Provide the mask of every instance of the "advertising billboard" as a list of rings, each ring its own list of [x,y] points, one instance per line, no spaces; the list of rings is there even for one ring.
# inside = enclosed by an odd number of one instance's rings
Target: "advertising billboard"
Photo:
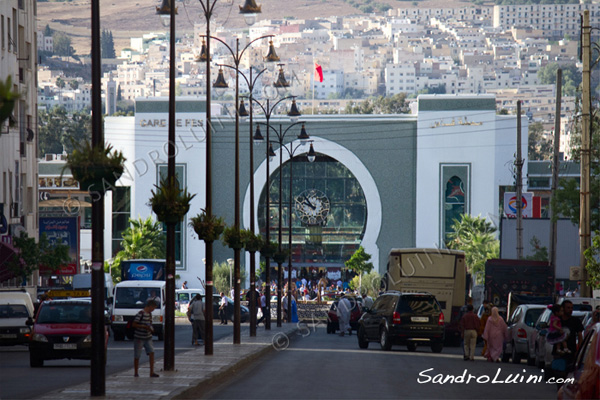
[[[122,281],[131,280],[165,280],[165,267],[166,263],[165,260],[156,259],[154,260],[125,260],[121,262]]]
[[[52,271],[40,265],[40,274],[45,275],[73,275],[78,272],[79,256],[79,228],[78,217],[39,217],[39,235],[45,234],[51,246],[56,245],[68,245],[71,262],[66,265],[62,266],[56,271]]]

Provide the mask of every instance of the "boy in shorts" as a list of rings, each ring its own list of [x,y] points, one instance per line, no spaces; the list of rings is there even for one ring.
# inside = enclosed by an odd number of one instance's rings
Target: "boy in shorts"
[[[159,377],[159,375],[154,372],[154,350],[152,342],[153,331],[152,324],[152,312],[156,309],[157,305],[154,299],[150,298],[146,301],[146,306],[136,314],[132,324],[134,331],[134,376],[138,378],[139,361],[143,347],[145,350],[149,357],[150,371],[150,377]]]

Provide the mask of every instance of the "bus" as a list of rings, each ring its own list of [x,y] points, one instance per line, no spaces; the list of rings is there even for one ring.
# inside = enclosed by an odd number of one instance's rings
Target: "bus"
[[[460,342],[460,336],[459,325],[461,308],[466,304],[467,290],[467,275],[464,252],[455,250],[419,248],[414,249],[392,249],[389,254],[386,272],[382,282],[386,290],[396,290],[402,292],[428,292],[435,295],[443,311],[445,319],[445,338],[447,342]]]

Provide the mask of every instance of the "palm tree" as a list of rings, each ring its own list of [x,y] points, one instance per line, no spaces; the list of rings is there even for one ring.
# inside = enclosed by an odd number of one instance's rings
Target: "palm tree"
[[[149,217],[146,219],[138,218],[137,220],[129,219],[130,227],[125,230],[122,235],[123,240],[121,244],[122,249],[117,254],[114,259],[114,262],[111,268],[111,273],[115,281],[120,281],[121,271],[120,265],[122,260],[137,259],[161,259],[165,258],[165,248],[164,237],[162,233],[162,224]]]
[[[465,252],[465,260],[468,270],[472,274],[483,272],[485,268],[485,262],[489,259],[499,257],[499,242],[495,236],[496,228],[488,221],[480,216],[474,217],[468,214],[462,214],[460,221],[456,219],[453,220],[452,228],[454,232],[448,234],[449,241],[445,245],[451,249],[461,250]]]

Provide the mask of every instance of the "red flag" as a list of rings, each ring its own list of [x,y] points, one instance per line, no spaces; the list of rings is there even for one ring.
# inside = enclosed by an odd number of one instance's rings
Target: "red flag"
[[[314,77],[315,81],[323,82],[323,72],[322,68],[319,64],[315,63],[315,72]]]

